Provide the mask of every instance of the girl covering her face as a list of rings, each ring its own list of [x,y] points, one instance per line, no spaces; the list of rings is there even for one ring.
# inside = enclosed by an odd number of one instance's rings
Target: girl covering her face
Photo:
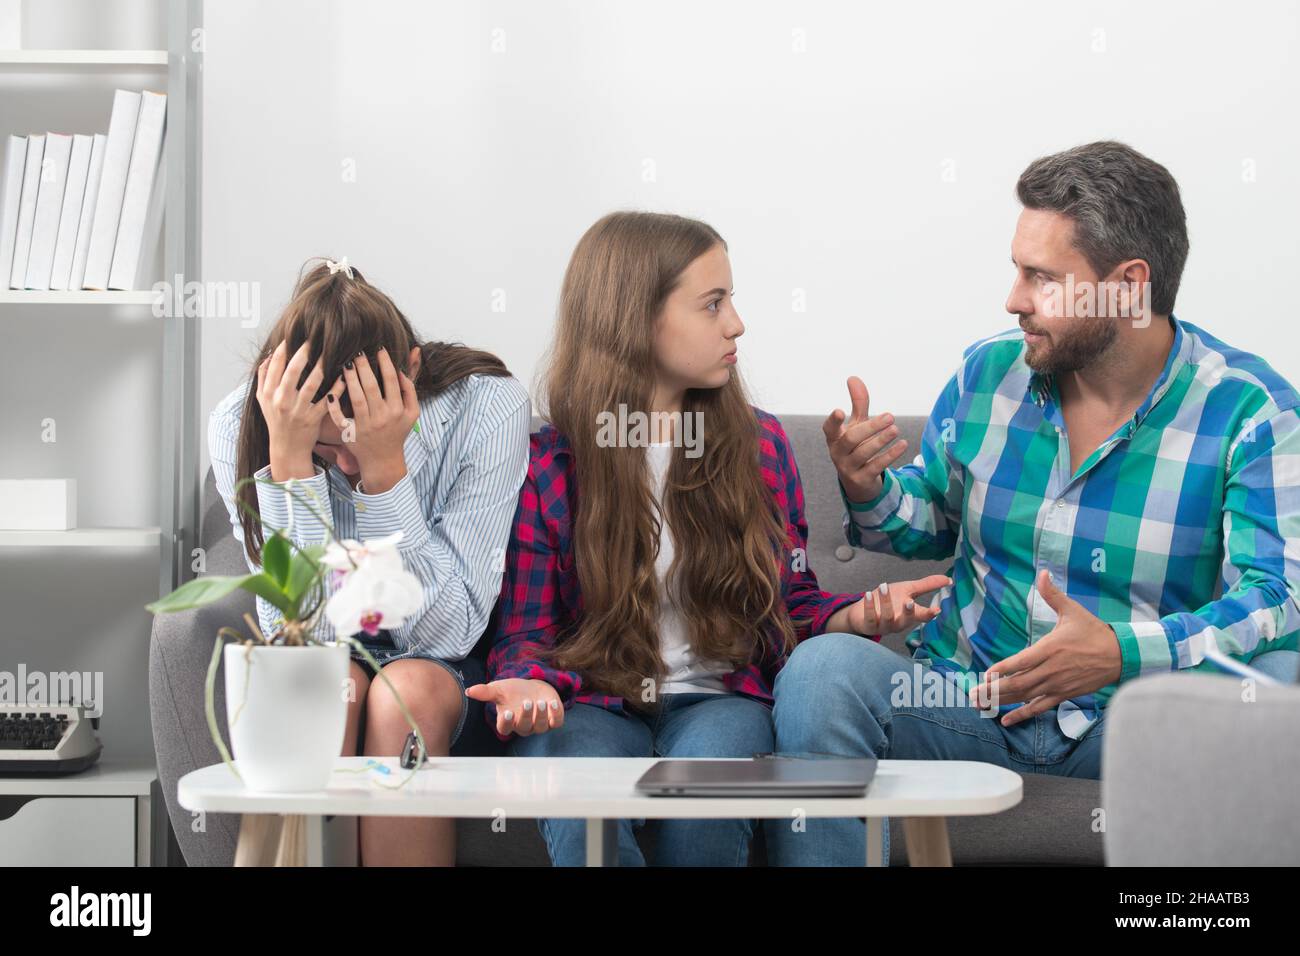
[[[398,546],[404,567],[421,582],[420,606],[396,627],[380,621],[358,635],[420,725],[429,754],[447,754],[469,715],[464,687],[481,679],[481,663],[467,656],[487,625],[501,582],[499,563],[526,470],[530,405],[526,392],[494,355],[457,345],[421,341],[397,306],[353,267],[327,262],[304,270],[290,301],[259,351],[248,378],[219,404],[210,418],[209,443],[215,480],[250,569],[258,569],[267,528],[284,529],[298,548],[334,538],[368,540],[402,532]],[[409,728],[386,684],[358,656],[351,663],[353,687],[343,753],[393,757],[401,751]],[[362,863],[423,865],[453,862],[455,842],[450,820],[364,817],[360,824]],[[283,624],[273,606],[258,598],[260,628],[270,638]],[[312,636],[325,641],[334,637],[323,617]]]

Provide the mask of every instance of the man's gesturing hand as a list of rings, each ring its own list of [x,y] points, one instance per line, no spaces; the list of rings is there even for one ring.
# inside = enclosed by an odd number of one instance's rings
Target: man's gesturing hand
[[[899,437],[892,413],[869,417],[869,394],[861,378],[854,376],[847,380],[852,412],[847,418],[843,410],[837,408],[828,417],[823,426],[829,452],[847,496],[853,502],[866,502],[878,496],[883,488],[882,473],[906,452],[907,442],[901,439],[893,448],[887,448]]]
[[[1118,639],[1110,627],[1056,587],[1047,571],[1043,569],[1035,583],[1040,595],[1059,616],[1056,627],[1035,644],[993,665],[971,692],[972,698],[1002,704],[1029,702],[1003,715],[1002,724],[1008,727],[1055,707],[1063,701],[1088,694],[1119,680],[1122,672],[1122,662]]]

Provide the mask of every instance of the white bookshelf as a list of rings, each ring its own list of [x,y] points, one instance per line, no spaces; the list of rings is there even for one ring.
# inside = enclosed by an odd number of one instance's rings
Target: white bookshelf
[[[166,185],[163,248],[163,275],[198,279],[198,194],[199,142],[197,118],[201,55],[190,52],[191,32],[202,23],[202,0],[169,0],[167,7],[169,49],[0,49],[0,73],[11,76],[28,71],[45,74],[54,71],[74,77],[89,68],[128,71],[157,70],[165,72],[168,97],[163,159]],[[69,546],[88,548],[158,546],[160,550],[159,594],[167,593],[187,577],[188,555],[197,540],[199,496],[197,469],[198,326],[192,318],[168,316],[162,319],[164,357],[162,406],[160,527],[148,528],[90,528],[64,532],[0,531],[0,547]],[[30,306],[62,309],[69,306],[96,308],[129,307],[143,309],[154,305],[157,295],[150,289],[127,291],[37,291],[0,289],[0,306]],[[7,321],[24,321],[23,313],[0,313],[0,329]]]
[[[96,50],[74,49],[0,49],[0,65],[35,66],[86,66],[136,68],[158,67],[165,68],[168,64],[168,50]]]
[[[83,290],[61,291],[5,290],[0,290],[0,304],[24,305],[122,305],[151,306],[155,299],[155,294],[150,290],[122,291],[105,291]]]
[[[170,313],[156,319],[149,313],[157,295],[149,288],[133,291],[28,291],[0,289],[0,338],[70,316],[85,324],[116,317],[119,309],[154,322],[121,340],[158,346],[160,390],[141,389],[160,414],[156,520],[137,498],[122,524],[143,520],[145,526],[98,526],[59,531],[0,530],[0,548],[16,568],[43,562],[83,570],[103,562],[117,571],[129,561],[157,561],[157,586],[110,595],[113,611],[132,606],[144,617],[143,606],[190,578],[190,550],[197,545],[199,509],[198,319]],[[113,748],[106,736],[104,753],[94,767],[69,777],[0,777],[0,795],[26,800],[0,837],[0,858],[20,843],[33,859],[59,859],[58,847],[75,855],[82,846],[113,849],[112,861],[145,865],[166,859],[166,815],[158,791],[152,743],[136,736],[138,727],[148,733],[148,687],[139,676],[147,670],[136,628],[88,627],[85,603],[51,601],[43,623],[56,638],[41,645],[39,665],[59,669],[102,668],[104,642],[130,639],[130,648],[112,647],[122,669],[114,678],[126,690],[110,719],[115,728],[130,727]],[[85,115],[89,97],[115,85],[130,89],[149,88],[168,94],[163,155],[164,206],[161,273],[153,278],[201,280],[199,247],[202,53],[193,51],[193,38],[203,22],[203,0],[166,0],[157,7],[165,22],[166,49],[0,49],[0,75],[8,96],[50,97],[61,106],[41,122],[62,123]],[[58,377],[58,354],[42,352],[24,360]],[[130,363],[108,343],[102,359],[108,375]],[[0,117],[0,132],[27,133],[35,130],[9,128],[19,122],[6,109]],[[0,578],[0,605],[19,596],[11,588]],[[70,345],[62,331],[49,339],[57,348]],[[93,391],[100,383],[86,378],[75,385]],[[104,99],[103,123],[106,130],[112,99]],[[91,520],[114,525],[112,513]],[[0,456],[0,476],[15,477],[3,464]],[[156,36],[142,37],[138,42],[157,44]],[[129,858],[118,859],[124,846]],[[135,760],[137,751],[151,756]]]
[[[122,547],[157,547],[161,539],[161,529],[157,527],[124,527],[120,528],[85,528],[37,531],[0,529],[0,547],[70,547],[93,548]]]

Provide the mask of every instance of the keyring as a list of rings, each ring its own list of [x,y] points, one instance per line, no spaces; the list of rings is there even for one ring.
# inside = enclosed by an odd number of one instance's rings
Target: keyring
[[[402,751],[400,759],[400,766],[405,769],[415,768],[420,751],[420,743],[414,731],[408,733]],[[428,763],[429,757],[426,749],[421,763]]]

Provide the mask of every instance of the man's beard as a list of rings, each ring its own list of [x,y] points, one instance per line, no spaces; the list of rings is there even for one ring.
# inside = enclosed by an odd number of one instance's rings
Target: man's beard
[[[1026,364],[1033,370],[1041,374],[1058,375],[1086,368],[1107,352],[1115,342],[1118,332],[1115,321],[1107,319],[1086,319],[1078,322],[1076,327],[1067,332],[1058,331],[1051,333],[1046,343],[1027,346],[1025,353]]]

